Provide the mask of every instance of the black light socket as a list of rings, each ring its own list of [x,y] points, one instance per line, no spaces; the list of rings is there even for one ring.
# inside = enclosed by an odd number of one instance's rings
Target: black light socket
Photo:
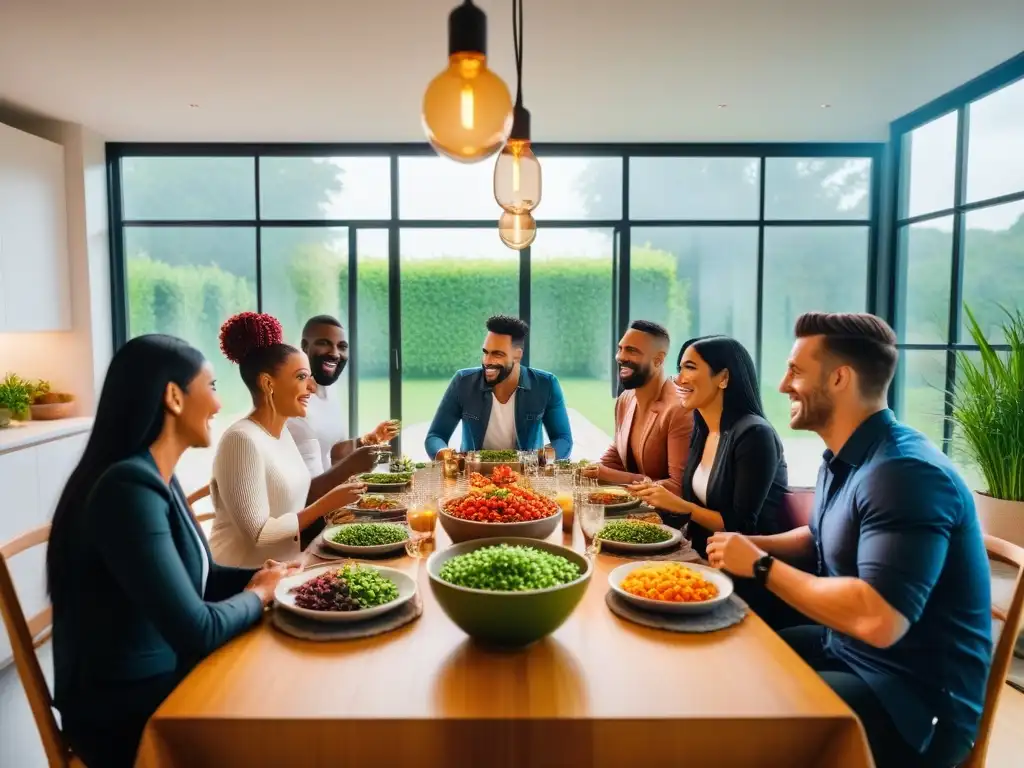
[[[517,103],[514,107],[513,114],[513,123],[509,139],[531,140],[531,116],[529,111],[521,103]]]
[[[459,53],[474,52],[486,56],[486,47],[487,27],[486,14],[472,3],[472,0],[465,0],[461,5],[457,7],[450,13],[448,21],[449,45],[449,56]]]

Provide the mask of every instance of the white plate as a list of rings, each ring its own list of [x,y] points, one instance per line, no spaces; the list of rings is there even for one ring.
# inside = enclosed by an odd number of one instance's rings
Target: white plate
[[[732,579],[724,573],[716,569],[696,563],[679,563],[685,567],[697,572],[700,576],[716,585],[719,593],[716,597],[704,602],[678,603],[654,600],[633,595],[622,589],[620,584],[630,572],[642,567],[665,565],[667,561],[638,561],[619,566],[609,573],[609,586],[619,596],[638,607],[652,612],[667,613],[699,613],[708,612],[729,598],[734,590]]]
[[[363,567],[372,568],[396,584],[399,594],[398,598],[383,605],[357,611],[320,611],[302,608],[295,604],[295,595],[291,593],[292,589],[330,570],[339,570],[343,567],[339,563],[307,570],[281,580],[275,592],[275,603],[281,608],[306,618],[331,623],[346,623],[355,622],[371,618],[393,610],[407,602],[415,596],[417,589],[415,580],[402,571],[382,566],[363,564]]]
[[[337,531],[349,524],[344,524],[326,527],[322,534],[322,540],[325,546],[340,553],[354,556],[379,555],[403,549],[408,539],[408,530],[406,539],[393,543],[370,546],[357,546],[338,543],[332,540]],[[354,523],[365,525],[396,525],[396,523]]]
[[[653,543],[631,543],[613,541],[601,538],[601,548],[626,553],[638,553],[655,552],[676,546],[683,538],[680,530],[662,524],[657,526],[671,534],[671,538],[665,541]]]

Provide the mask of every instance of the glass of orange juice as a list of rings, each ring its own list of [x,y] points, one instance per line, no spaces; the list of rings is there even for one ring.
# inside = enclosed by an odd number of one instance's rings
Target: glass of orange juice
[[[575,506],[574,501],[574,477],[572,468],[555,467],[554,478],[555,490],[554,499],[561,509],[563,514],[562,525],[564,532],[571,532],[573,527]]]
[[[431,496],[423,494],[410,496],[406,516],[411,535],[406,547],[407,553],[414,557],[425,557],[433,548],[424,546],[428,541],[433,542],[437,521],[437,500]]]

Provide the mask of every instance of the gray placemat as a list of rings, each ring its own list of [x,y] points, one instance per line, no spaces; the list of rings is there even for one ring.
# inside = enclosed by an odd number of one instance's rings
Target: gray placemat
[[[272,625],[281,632],[300,639],[315,641],[337,641],[370,637],[389,632],[414,621],[423,613],[423,603],[418,593],[414,598],[395,610],[364,621],[349,623],[338,623],[320,622],[302,617],[287,610],[277,607],[272,610],[270,618]]]
[[[407,556],[404,548],[397,549],[391,552],[377,555],[361,554],[357,556],[350,554],[343,554],[327,546],[324,542],[321,534],[312,541],[306,551],[322,561],[353,561],[357,560],[380,561],[390,560]],[[357,520],[353,522],[399,522],[396,520]]]
[[[701,562],[700,556],[692,547],[690,541],[684,538],[680,543],[670,549],[654,552],[626,552],[613,550],[602,543],[600,554],[622,559],[633,560],[669,561],[684,562]]]
[[[748,613],[748,606],[743,600],[734,594],[726,601],[711,611],[697,614],[673,614],[655,613],[638,608],[611,590],[606,593],[606,602],[611,611],[621,618],[648,627],[683,633],[705,633],[717,631],[738,624]]]

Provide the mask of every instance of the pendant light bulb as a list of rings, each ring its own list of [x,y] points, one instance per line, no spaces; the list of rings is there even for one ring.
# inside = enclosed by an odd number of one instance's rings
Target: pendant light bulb
[[[534,242],[537,233],[536,222],[529,212],[518,213],[514,214],[504,210],[499,220],[499,235],[504,245],[516,251],[523,250]]]
[[[505,144],[512,126],[512,103],[509,89],[503,81],[487,67],[486,46],[486,15],[469,0],[465,1],[449,14],[449,66],[429,83],[424,96],[422,108],[422,120],[427,139],[438,154],[465,163],[474,163],[493,155]]]
[[[504,211],[513,214],[527,213],[534,210],[540,202],[542,191],[541,167],[532,150],[530,138],[530,113],[518,103],[514,110],[514,120],[511,136],[499,155],[495,165],[493,183],[495,199]]]

